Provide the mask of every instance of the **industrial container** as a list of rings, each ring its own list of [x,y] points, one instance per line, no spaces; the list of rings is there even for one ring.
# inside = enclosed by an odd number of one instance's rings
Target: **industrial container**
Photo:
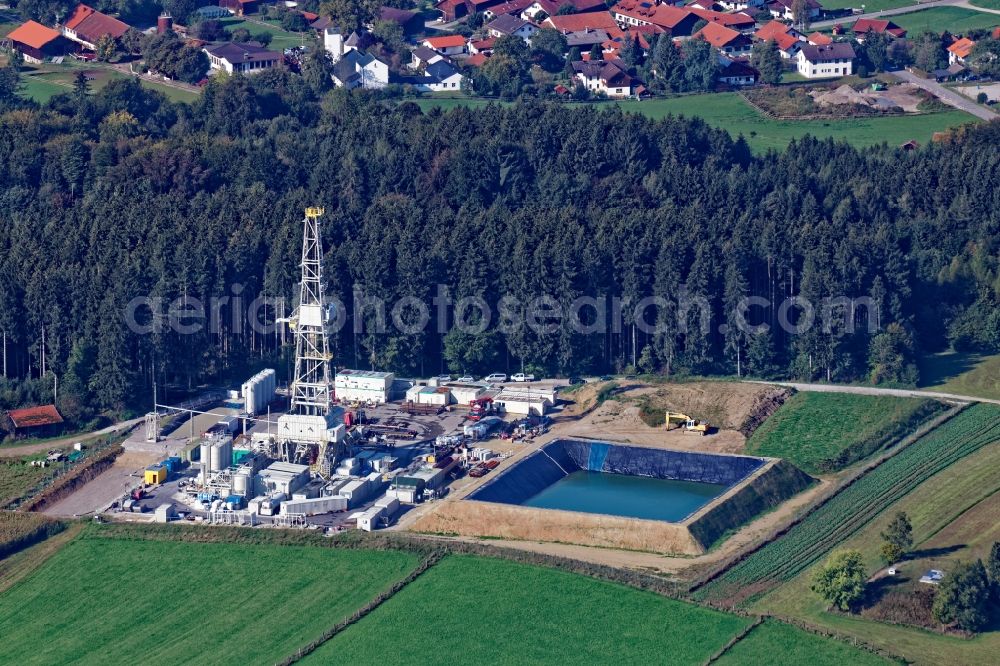
[[[144,480],[147,485],[157,485],[166,482],[168,478],[168,469],[164,466],[159,464],[146,468],[144,476]]]
[[[249,494],[250,486],[250,474],[239,472],[233,476],[233,493],[237,495],[245,496]]]
[[[225,504],[231,510],[237,510],[241,509],[243,505],[244,497],[237,494],[227,496]]]
[[[211,470],[211,457],[212,441],[204,441],[200,446],[200,457],[199,459],[204,465],[208,465],[210,472]]]
[[[172,456],[166,459],[169,464],[171,473],[177,472],[181,469],[183,462],[180,456]]]
[[[231,464],[235,466],[242,464],[244,457],[251,455],[251,451],[249,449],[235,448],[232,449]]]
[[[235,416],[231,416],[229,417],[225,417],[217,421],[216,425],[221,427],[221,429],[230,434],[236,433],[239,429],[239,418]]]
[[[212,443],[209,453],[209,471],[214,472],[223,470],[227,468],[231,465],[232,457],[232,441],[228,439],[224,440],[218,440]]]

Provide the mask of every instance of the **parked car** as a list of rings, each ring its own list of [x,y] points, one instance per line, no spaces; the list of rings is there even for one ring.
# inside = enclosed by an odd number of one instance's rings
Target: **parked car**
[[[450,382],[451,380],[451,376],[446,374],[442,374],[444,375],[439,375],[433,378],[439,382]]]
[[[517,373],[511,376],[511,380],[514,382],[531,382],[535,381],[535,376],[532,374]]]
[[[503,373],[494,373],[485,377],[484,380],[489,383],[499,383],[507,381],[507,375]]]
[[[465,375],[464,375],[455,380],[459,383],[468,383],[473,382],[475,381],[473,376]]]
[[[585,381],[582,377],[572,376],[568,380],[568,385],[575,385],[585,383]]]

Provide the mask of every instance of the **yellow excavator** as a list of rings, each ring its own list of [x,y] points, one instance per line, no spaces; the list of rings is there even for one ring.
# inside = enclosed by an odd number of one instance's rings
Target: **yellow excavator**
[[[676,421],[678,428],[683,428],[685,434],[694,434],[702,436],[707,434],[710,427],[708,423],[697,420],[685,414],[667,411],[665,421],[667,431],[671,429],[671,422]]]

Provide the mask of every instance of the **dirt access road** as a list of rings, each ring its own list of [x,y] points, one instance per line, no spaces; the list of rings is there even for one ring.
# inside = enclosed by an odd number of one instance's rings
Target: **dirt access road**
[[[843,393],[863,395],[883,395],[899,397],[913,397],[955,401],[962,402],[980,402],[1000,405],[1000,400],[915,389],[895,389],[861,386],[782,382],[767,382],[751,380],[744,380],[744,383],[777,385],[801,391]]]
[[[50,440],[22,446],[0,447],[0,458],[20,457],[46,451],[51,449],[69,446],[77,442],[85,442],[90,439],[106,435],[123,432],[142,423],[144,418],[136,418],[128,421],[124,421],[90,433],[83,433],[70,437]]]
[[[889,72],[890,75],[900,80],[920,87],[934,95],[943,102],[958,109],[984,120],[989,121],[1000,117],[993,111],[932,80],[922,78],[906,70]]]

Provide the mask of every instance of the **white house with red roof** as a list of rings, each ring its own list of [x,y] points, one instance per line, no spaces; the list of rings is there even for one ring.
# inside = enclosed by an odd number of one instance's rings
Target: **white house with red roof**
[[[421,40],[421,45],[434,50],[444,55],[460,55],[465,53],[467,48],[467,41],[465,37],[461,35],[448,35],[446,36],[432,37]]]
[[[72,13],[60,27],[62,34],[67,38],[80,44],[90,50],[95,50],[97,42],[106,35],[116,39],[121,38],[130,27],[122,21],[102,13],[84,4],[79,4]]]

